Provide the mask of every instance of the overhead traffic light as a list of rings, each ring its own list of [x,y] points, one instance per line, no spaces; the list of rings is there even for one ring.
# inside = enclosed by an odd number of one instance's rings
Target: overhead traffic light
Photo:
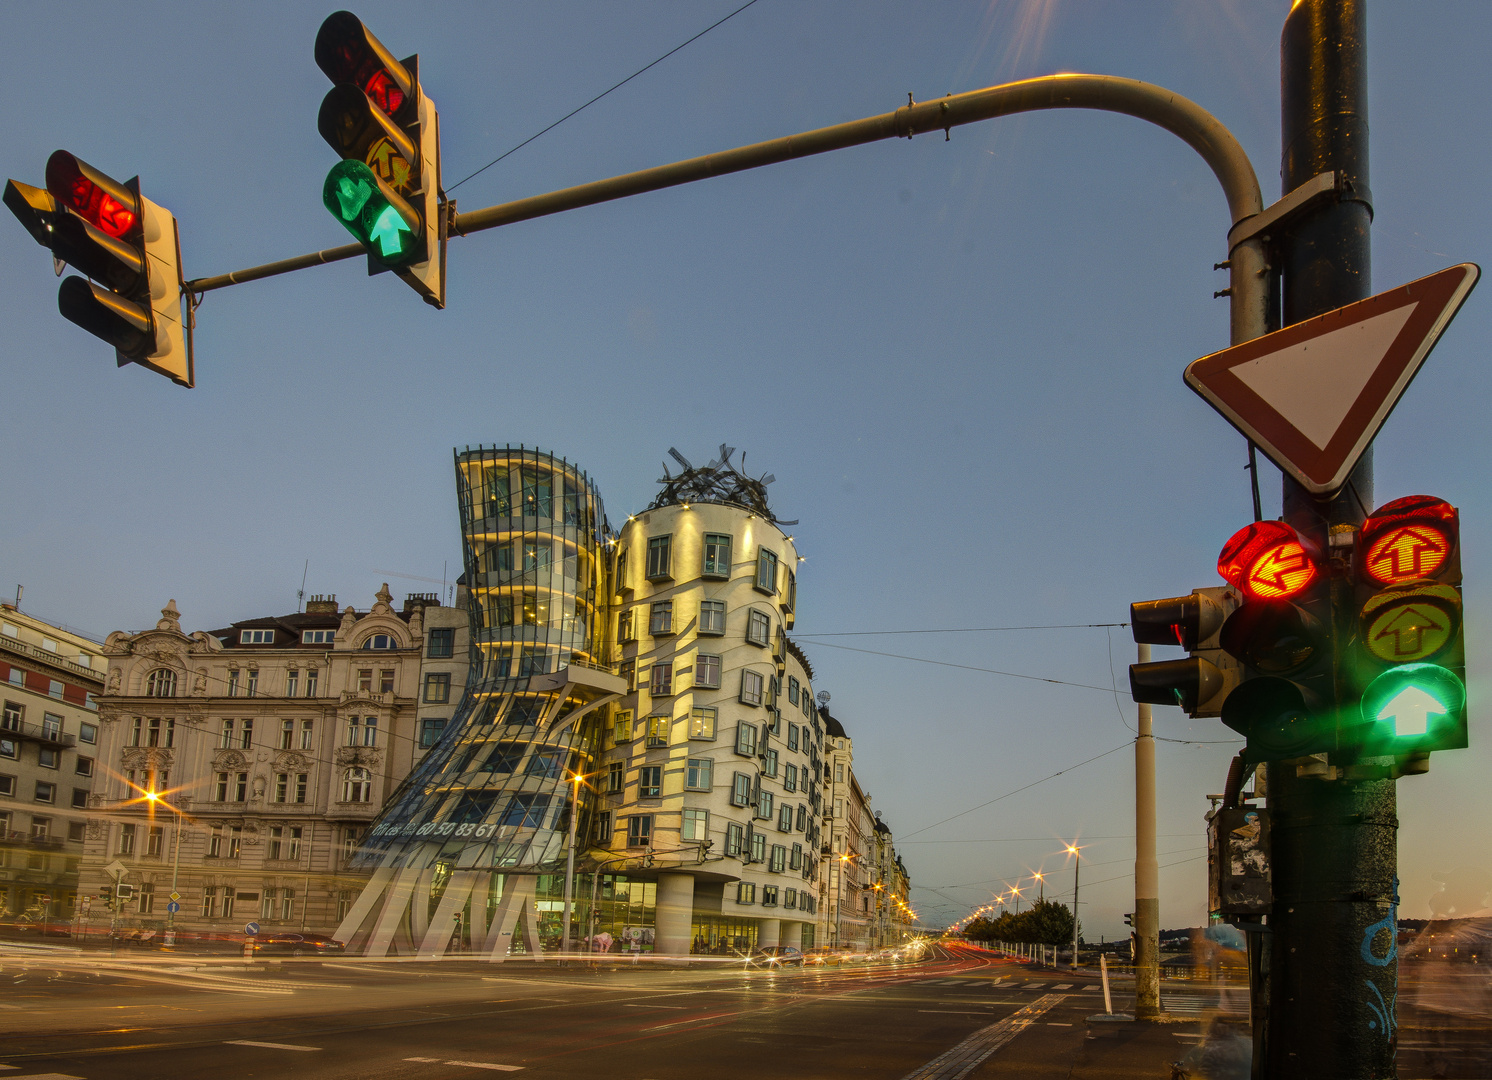
[[[87,276],[70,276],[60,285],[58,303],[61,315],[115,347],[118,366],[135,362],[190,388],[194,383],[193,365],[182,312],[184,286],[180,266],[179,234],[174,216],[142,196],[138,177],[122,184],[61,149],[47,160],[45,190],[8,180],[2,199],[41,246],[51,249],[59,275],[67,263]]]
[[[1241,680],[1242,666],[1220,648],[1219,634],[1228,616],[1239,606],[1238,591],[1223,587],[1196,589],[1187,596],[1135,603],[1130,606],[1130,621],[1135,642],[1145,644],[1178,646],[1190,652],[1188,659],[1164,660],[1130,666],[1131,695],[1136,702],[1179,706],[1193,717],[1218,716],[1224,701]]]
[[[1403,756],[1468,746],[1458,511],[1444,501],[1430,496],[1412,496],[1390,502],[1370,515],[1361,527],[1353,562],[1357,632],[1349,660],[1349,683],[1360,697],[1356,716],[1345,717],[1344,741],[1361,748],[1362,754]]]
[[[440,187],[439,121],[437,111],[418,83],[418,57],[398,61],[354,14],[339,10],[324,20],[315,42],[315,61],[335,85],[323,101],[318,118],[318,131],[343,159],[327,176],[322,199],[328,210],[368,250],[370,274],[392,269],[437,309],[445,305],[445,199]]]

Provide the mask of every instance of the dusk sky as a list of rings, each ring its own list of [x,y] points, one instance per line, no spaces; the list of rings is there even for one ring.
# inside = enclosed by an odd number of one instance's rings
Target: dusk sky
[[[1070,902],[1073,877],[1061,845],[1081,838],[1085,935],[1119,937],[1132,902],[1134,706],[1127,693],[1128,603],[1215,584],[1217,551],[1251,516],[1244,440],[1181,382],[1186,363],[1227,346],[1225,201],[1207,166],[1174,136],[1129,117],[1073,112],[1032,114],[848,150],[453,239],[447,310],[435,312],[391,274],[369,279],[361,259],[210,293],[198,312],[195,390],[130,365],[59,315],[50,258],[7,213],[0,225],[0,300],[6,393],[0,595],[24,584],[24,609],[94,636],[151,626],[172,597],[188,632],[296,609],[299,586],[366,610],[384,580],[395,593],[434,591],[461,571],[451,448],[480,443],[536,444],[580,463],[599,484],[613,525],[651,501],[670,446],[700,464],[728,441],[761,476],[803,554],[797,635],[854,743],[856,772],[898,839],[924,921],[941,926],[1041,867]],[[1230,128],[1252,158],[1268,203],[1280,195],[1278,38],[1286,0],[1019,0],[940,4],[761,1],[458,188],[456,182],[739,7],[742,2],[392,4],[368,0],[355,10],[398,57],[418,52],[421,84],[440,109],[445,183],[462,211],[895,109],[900,105],[1040,74],[1089,71],[1156,82],[1202,105]],[[319,197],[335,155],[315,130],[326,82],[311,47],[330,4],[8,5],[7,62],[0,71],[5,176],[40,186],[48,154],[64,147],[177,214],[188,277],[213,275],[349,241]],[[1425,917],[1440,876],[1492,864],[1485,796],[1492,746],[1484,721],[1492,662],[1492,423],[1492,291],[1473,293],[1377,439],[1377,503],[1420,492],[1448,498],[1463,514],[1472,749],[1435,754],[1429,775],[1399,782],[1402,915]],[[1492,148],[1484,112],[1492,4],[1385,0],[1368,6],[1374,290],[1490,255]],[[1204,813],[1241,741],[1219,723],[1157,708],[1162,926],[1199,926],[1206,918]],[[1265,516],[1279,513],[1279,473],[1264,467]],[[990,801],[1112,749],[1113,753],[999,801]]]

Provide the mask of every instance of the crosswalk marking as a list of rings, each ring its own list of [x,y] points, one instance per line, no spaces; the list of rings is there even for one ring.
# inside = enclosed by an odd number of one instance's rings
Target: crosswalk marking
[[[500,1071],[521,1071],[522,1067],[510,1065],[468,1061],[450,1060],[443,1063],[449,1065]]]
[[[1052,989],[1059,990],[1064,990],[1071,989],[1073,984],[1062,983],[1064,984],[1056,984]]]
[[[298,1051],[318,1051],[322,1048],[311,1046],[262,1041],[246,1040],[228,1040],[225,1044]]]
[[[1038,989],[1043,988],[1046,984],[1039,982],[1030,982],[1032,983],[1023,984],[1022,989]]]

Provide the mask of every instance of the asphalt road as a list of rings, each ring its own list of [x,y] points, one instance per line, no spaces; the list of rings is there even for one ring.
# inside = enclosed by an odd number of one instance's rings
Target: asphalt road
[[[8,1079],[171,1080],[295,1077],[299,1080],[441,1080],[515,1071],[542,1077],[618,1080],[698,1080],[702,1077],[946,1080],[968,1077],[1168,1076],[1170,1063],[1208,1044],[1224,1049],[1247,1012],[1240,990],[1192,984],[1166,984],[1163,999],[1175,1022],[1159,1026],[1088,1023],[1104,1006],[1095,977],[1034,969],[971,949],[938,947],[920,962],[782,971],[688,970],[642,965],[603,969],[524,964],[307,962],[163,964],[125,957],[109,968],[93,957],[75,967],[0,957],[0,1074]],[[1115,992],[1116,1009],[1127,1005],[1127,995]]]

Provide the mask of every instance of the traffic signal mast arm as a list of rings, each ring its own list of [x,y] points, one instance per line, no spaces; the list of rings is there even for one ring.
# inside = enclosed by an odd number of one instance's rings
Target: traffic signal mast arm
[[[1269,282],[1262,239],[1241,224],[1264,212],[1256,174],[1241,146],[1221,122],[1193,102],[1154,85],[1113,76],[1065,74],[1025,80],[905,106],[893,112],[692,159],[464,213],[456,213],[452,203],[441,205],[449,235],[458,236],[683,184],[891,138],[906,138],[1007,115],[1041,110],[1075,108],[1114,112],[1149,121],[1177,135],[1202,156],[1221,184],[1228,203],[1232,233],[1238,239],[1230,246],[1231,341],[1236,344],[1265,334]],[[364,245],[355,243],[187,283],[194,294],[364,255]]]

